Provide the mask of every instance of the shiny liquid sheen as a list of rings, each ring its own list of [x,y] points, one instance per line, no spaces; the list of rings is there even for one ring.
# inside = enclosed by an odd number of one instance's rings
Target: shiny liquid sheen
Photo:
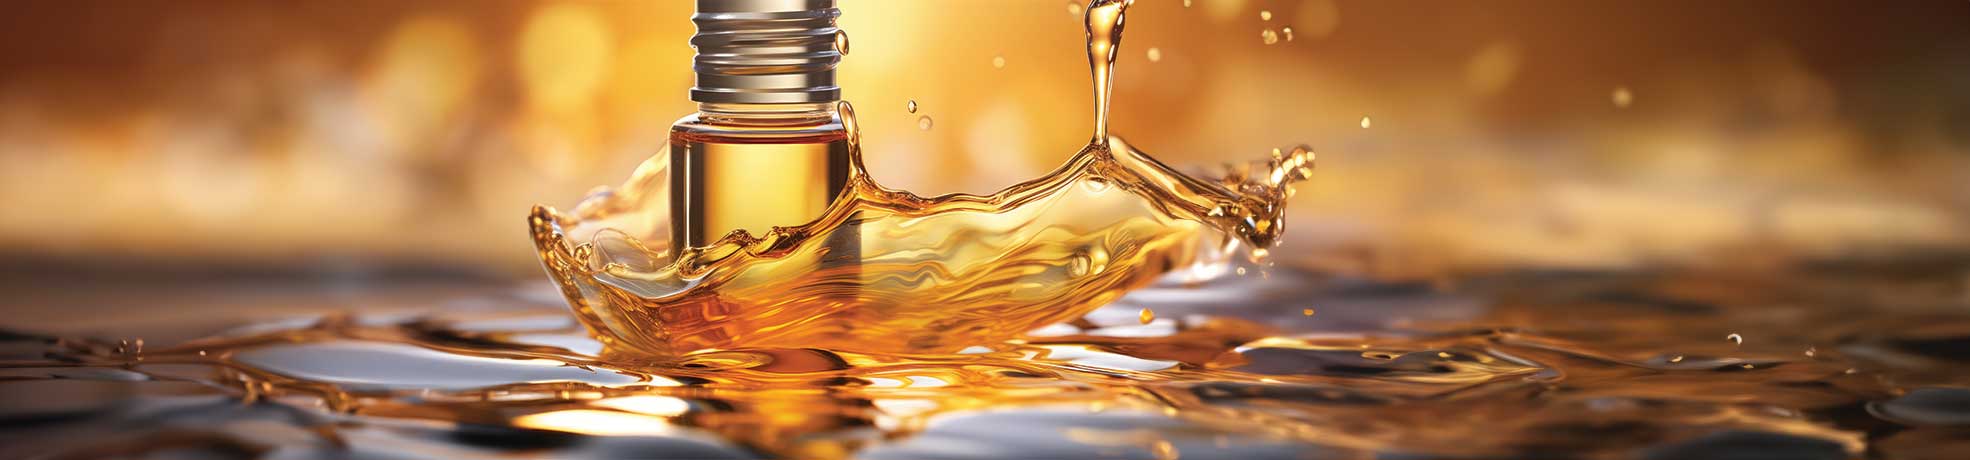
[[[877,186],[857,169],[843,199],[814,222],[755,235],[738,232],[702,249],[669,250],[661,160],[653,159],[623,187],[589,198],[569,215],[538,208],[532,219],[534,241],[575,318],[549,303],[501,292],[475,292],[405,314],[366,310],[399,303],[384,295],[336,297],[358,312],[237,325],[197,339],[161,343],[0,332],[0,457],[451,458],[1644,458],[1964,458],[1970,435],[1970,258],[1828,262],[1735,270],[1628,272],[1512,270],[1410,282],[1341,278],[1284,264],[1267,269],[1229,254],[1272,246],[1286,183],[1305,177],[1310,155],[1298,148],[1205,182],[1175,173],[1106,133],[1100,120],[1094,141],[1057,172],[994,195],[923,198]],[[1087,6],[1100,107],[1125,3]],[[853,271],[828,261],[852,227],[859,248]],[[138,308],[117,314],[136,325],[176,314]]]

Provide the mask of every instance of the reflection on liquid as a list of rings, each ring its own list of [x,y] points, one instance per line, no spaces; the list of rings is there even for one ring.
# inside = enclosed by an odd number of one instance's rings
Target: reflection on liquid
[[[1378,455],[1513,457],[1548,455],[1672,458],[1751,452],[1790,458],[1931,457],[1957,451],[1970,416],[1964,344],[1970,342],[1968,259],[1916,266],[1832,264],[1779,272],[1618,273],[1513,272],[1424,284],[1338,279],[1282,266],[1266,276],[1227,277],[1195,287],[1159,286],[1137,292],[1071,325],[1050,326],[1016,339],[948,354],[845,353],[811,349],[742,349],[694,353],[664,363],[615,362],[596,357],[597,344],[566,313],[539,306],[502,312],[436,310],[419,317],[348,315],[236,328],[229,333],[173,344],[6,335],[0,388],[11,433],[1,455],[276,452],[297,457],[352,455],[603,457],[990,458],[1360,457]],[[1145,307],[1159,313],[1147,326],[1136,317]]]

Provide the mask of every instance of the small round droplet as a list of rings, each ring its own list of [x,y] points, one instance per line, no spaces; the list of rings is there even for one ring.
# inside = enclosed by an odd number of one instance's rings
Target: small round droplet
[[[1276,44],[1279,40],[1278,33],[1272,29],[1268,28],[1261,31],[1262,42],[1267,45]]]
[[[1159,48],[1153,47],[1147,48],[1146,54],[1149,61],[1154,62],[1159,62],[1162,57],[1162,54]]]
[[[1448,359],[1452,358],[1452,355],[1446,352],[1439,352],[1438,351],[1437,356],[1442,359]]]
[[[993,68],[1004,68],[1006,64],[1006,59],[1002,56],[995,56],[992,61]]]
[[[1680,363],[1686,358],[1680,354],[1669,359],[1669,363]]]
[[[1140,324],[1150,324],[1155,318],[1155,313],[1150,308],[1143,308],[1139,315]]]
[[[918,110],[918,103],[914,100],[909,100],[906,106],[908,113],[916,113]]]
[[[927,131],[931,129],[933,125],[933,121],[930,116],[920,116],[917,123],[919,129]]]
[[[1753,369],[1755,368],[1754,364],[1747,363],[1745,364],[1741,364],[1742,369]]]
[[[1306,308],[1301,311],[1303,316],[1312,316],[1315,314],[1315,310],[1311,308]]]
[[[1067,4],[1067,10],[1070,15],[1076,17],[1082,16],[1084,11],[1084,6],[1077,2],[1069,1]]]
[[[834,39],[834,45],[840,55],[848,55],[850,51],[850,44],[848,36],[845,30],[837,30]]]
[[[1184,8],[1188,8],[1192,6],[1192,0],[1183,0],[1182,4]]]
[[[1261,10],[1260,13],[1260,17],[1262,21],[1270,21],[1272,18],[1272,13],[1268,10]]]
[[[1804,352],[1805,357],[1815,357],[1817,353],[1816,347],[1809,346]]]
[[[1372,121],[1369,117],[1365,116],[1361,119],[1359,124],[1361,128],[1366,129],[1370,128],[1372,125]]]
[[[1726,339],[1732,341],[1736,345],[1742,345],[1743,341],[1743,338],[1740,334],[1734,333],[1727,335]]]
[[[1247,274],[1247,269],[1244,267],[1237,267],[1234,271],[1236,275],[1243,276]]]
[[[1294,40],[1294,32],[1292,27],[1283,27],[1282,31],[1285,41],[1290,42]]]
[[[1633,93],[1625,86],[1615,87],[1610,96],[1612,102],[1615,107],[1624,109],[1630,106],[1633,101]]]

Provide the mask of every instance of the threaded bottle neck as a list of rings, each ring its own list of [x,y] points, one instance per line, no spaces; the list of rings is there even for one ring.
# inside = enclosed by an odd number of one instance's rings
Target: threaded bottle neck
[[[840,14],[834,0],[697,0],[697,11],[692,18],[698,30],[690,41],[696,51],[693,69],[697,79],[690,96],[694,102],[722,104],[802,104],[834,102],[840,99],[840,88],[836,86],[834,71],[842,56],[837,44],[839,30],[834,23]]]

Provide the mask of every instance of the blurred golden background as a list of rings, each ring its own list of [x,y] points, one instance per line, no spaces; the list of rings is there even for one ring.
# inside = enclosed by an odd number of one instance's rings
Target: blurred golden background
[[[1113,131],[1173,164],[1209,165],[1259,157],[1272,148],[1304,143],[1321,153],[1316,177],[1294,198],[1285,261],[1390,277],[1495,266],[1618,267],[1862,256],[1970,247],[1970,14],[1970,3],[1809,1],[1561,1],[1139,0],[1128,21],[1116,90]],[[10,271],[62,265],[86,270],[305,267],[334,271],[403,267],[526,279],[539,277],[522,218],[535,202],[567,207],[593,186],[616,183],[661,145],[671,121],[689,113],[691,1],[46,1],[11,2],[0,31],[0,252]],[[869,166],[882,183],[920,193],[987,192],[1052,169],[1087,139],[1093,113],[1077,5],[1069,2],[842,0],[842,24],[853,42],[839,75],[864,129]]]

